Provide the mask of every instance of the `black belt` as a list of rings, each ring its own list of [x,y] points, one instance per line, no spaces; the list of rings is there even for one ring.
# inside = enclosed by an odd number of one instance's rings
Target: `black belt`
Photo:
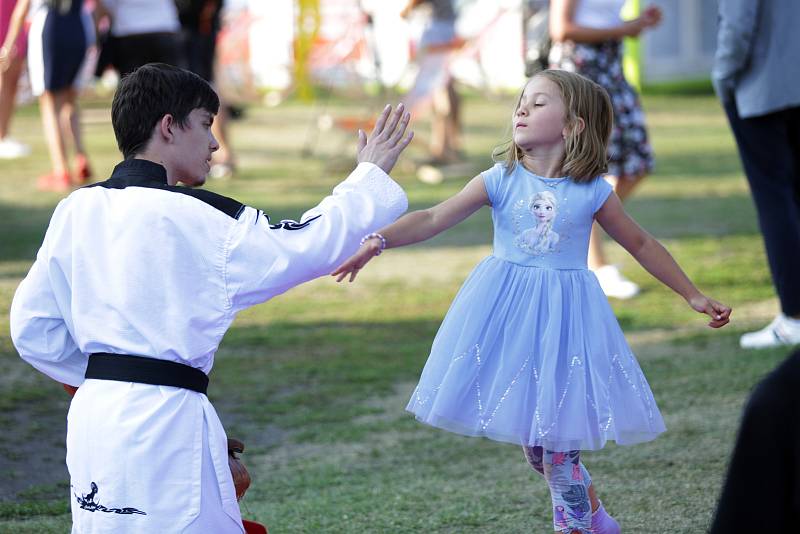
[[[140,356],[126,355],[107,353],[92,353],[89,357],[85,378],[121,381],[176,387],[187,389],[206,394],[209,380],[207,375],[199,369],[190,366],[175,362]]]

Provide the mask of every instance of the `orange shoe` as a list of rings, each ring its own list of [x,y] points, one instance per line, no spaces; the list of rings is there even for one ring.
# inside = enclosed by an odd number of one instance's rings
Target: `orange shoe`
[[[44,191],[63,192],[68,191],[71,187],[71,178],[68,172],[56,173],[58,172],[53,172],[39,177],[37,181],[37,189]]]
[[[76,184],[81,185],[87,183],[92,176],[92,171],[89,165],[88,159],[83,154],[78,154],[75,159],[75,179]]]

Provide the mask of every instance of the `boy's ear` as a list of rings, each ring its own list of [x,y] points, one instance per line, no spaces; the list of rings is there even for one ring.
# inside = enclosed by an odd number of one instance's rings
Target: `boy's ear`
[[[173,116],[170,114],[165,114],[159,122],[158,127],[158,131],[160,135],[164,140],[168,142],[172,140],[173,136],[173,130],[175,126],[175,122]]]

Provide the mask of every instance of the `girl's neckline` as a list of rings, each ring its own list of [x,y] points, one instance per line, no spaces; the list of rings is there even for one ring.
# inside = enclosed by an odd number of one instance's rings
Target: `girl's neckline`
[[[557,177],[545,177],[537,174],[527,168],[521,163],[518,164],[523,170],[526,173],[540,180],[551,183],[565,181],[570,177],[568,175]]]

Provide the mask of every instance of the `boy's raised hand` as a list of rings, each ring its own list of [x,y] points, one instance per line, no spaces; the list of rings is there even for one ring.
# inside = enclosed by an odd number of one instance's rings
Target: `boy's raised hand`
[[[393,113],[391,105],[386,106],[377,121],[369,137],[362,130],[358,131],[359,142],[358,140],[357,161],[373,163],[387,173],[391,171],[395,164],[399,155],[406,147],[413,137],[413,130],[405,134],[410,118],[410,114],[406,112],[403,104],[399,104]]]
[[[713,328],[719,328],[729,323],[732,310],[731,308],[721,303],[702,295],[699,295],[689,300],[689,304],[695,311],[707,314],[712,319],[707,325]]]
[[[377,252],[380,250],[380,246],[375,239],[371,239],[364,242],[360,247],[357,252],[345,261],[331,273],[331,276],[338,276],[336,281],[341,282],[350,273],[349,282],[353,282],[361,268],[363,268],[371,259],[375,257]]]

